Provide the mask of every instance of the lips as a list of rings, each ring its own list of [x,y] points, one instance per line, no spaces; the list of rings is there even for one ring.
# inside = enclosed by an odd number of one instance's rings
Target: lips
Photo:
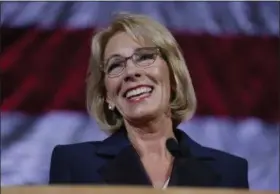
[[[123,97],[126,98],[130,99],[131,98],[139,96],[144,94],[151,93],[153,91],[153,87],[152,86],[142,85],[141,86],[137,86],[137,87],[130,88],[124,92]]]

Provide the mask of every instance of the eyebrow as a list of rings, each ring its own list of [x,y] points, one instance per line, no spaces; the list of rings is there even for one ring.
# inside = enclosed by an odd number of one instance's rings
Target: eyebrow
[[[114,54],[112,55],[108,58],[105,60],[104,61],[105,64],[107,64],[109,60],[115,57],[125,57],[119,54]],[[133,54],[138,51],[142,49],[145,49],[156,48],[158,47],[141,47],[134,49]]]

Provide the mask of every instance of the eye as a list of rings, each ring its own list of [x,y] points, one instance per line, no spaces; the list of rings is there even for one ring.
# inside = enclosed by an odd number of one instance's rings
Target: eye
[[[121,70],[124,64],[124,61],[122,60],[114,60],[111,62],[109,62],[106,69],[107,73],[113,73],[120,70],[120,68]]]
[[[135,60],[137,63],[137,64],[142,66],[142,65],[144,66],[152,64],[155,60],[156,56],[155,52],[149,51],[143,51],[145,52],[140,52],[136,54],[135,59]]]
[[[138,55],[138,60],[142,61],[145,60],[149,60],[154,59],[154,53],[142,53]]]
[[[114,69],[115,67],[116,69],[119,65],[120,67],[120,63],[113,63],[114,64],[110,64],[108,67],[108,69],[109,71]]]

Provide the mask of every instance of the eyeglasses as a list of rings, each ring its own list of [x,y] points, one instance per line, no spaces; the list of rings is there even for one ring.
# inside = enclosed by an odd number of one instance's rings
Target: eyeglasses
[[[160,52],[159,48],[155,47],[143,47],[135,50],[135,52],[129,57],[123,57],[119,55],[114,55],[106,61],[103,69],[105,73],[106,74],[110,77],[115,77],[121,75],[126,67],[127,63],[128,60],[131,59],[133,63],[137,66],[141,68],[147,67],[153,64],[160,53]]]

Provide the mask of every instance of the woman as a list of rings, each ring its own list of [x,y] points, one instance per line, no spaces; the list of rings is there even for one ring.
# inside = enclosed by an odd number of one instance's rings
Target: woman
[[[87,103],[89,112],[95,118],[102,128],[110,132],[111,136],[101,142],[91,142],[69,145],[58,145],[53,152],[50,173],[50,183],[78,184],[151,185],[156,188],[164,188],[170,186],[229,187],[248,188],[247,173],[247,160],[219,151],[204,147],[195,142],[183,132],[176,128],[181,121],[191,118],[196,108],[196,99],[190,76],[182,54],[176,41],[172,35],[165,27],[145,16],[130,14],[119,14],[108,28],[99,32],[93,37],[92,44],[91,61],[88,69],[87,88]]]

